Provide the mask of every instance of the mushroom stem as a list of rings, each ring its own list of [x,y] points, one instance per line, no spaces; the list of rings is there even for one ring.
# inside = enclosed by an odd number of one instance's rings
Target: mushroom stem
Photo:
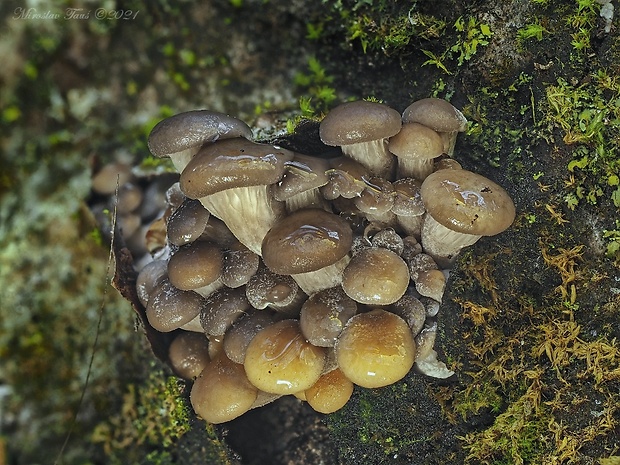
[[[315,271],[291,275],[298,284],[301,289],[309,296],[319,291],[341,285],[343,272],[350,260],[350,255],[346,255],[335,263]]]
[[[434,158],[416,158],[416,159],[405,157],[399,157],[398,160],[397,175],[397,179],[406,178],[414,178],[419,180],[423,180],[434,171]]]
[[[421,241],[424,251],[434,259],[441,268],[451,268],[456,260],[458,253],[465,247],[472,245],[482,237],[481,235],[474,235],[457,232],[450,229],[442,225],[434,219],[428,212],[424,217],[421,234]]]
[[[260,255],[263,238],[276,221],[284,215],[284,205],[272,198],[268,184],[256,186],[231,188],[203,197],[199,199],[205,208],[212,214],[223,221],[236,238],[244,245],[253,252]]]
[[[387,139],[378,139],[373,141],[350,144],[341,146],[342,152],[347,156],[358,162],[368,169],[370,174],[391,179],[394,165],[394,156],[388,151],[387,144]]]

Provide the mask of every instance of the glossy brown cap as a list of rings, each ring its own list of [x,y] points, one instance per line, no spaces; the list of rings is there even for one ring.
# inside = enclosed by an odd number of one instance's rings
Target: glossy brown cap
[[[171,282],[174,286],[180,289],[185,290],[197,289],[210,284],[220,277],[222,271],[223,255],[219,248],[215,245],[207,242],[195,242],[179,249],[170,259],[168,263],[168,275]]]
[[[281,179],[285,171],[285,162],[293,159],[293,152],[272,145],[255,143],[242,138],[223,140],[203,147],[192,159],[182,172],[180,179],[181,190],[190,198],[199,198],[232,188],[275,184]]]
[[[463,132],[467,127],[467,120],[461,112],[451,104],[445,100],[437,98],[424,98],[413,103],[406,108],[403,113],[402,118],[403,123],[411,123],[416,122],[421,124],[438,132]]]
[[[273,272],[279,274],[295,274],[315,271],[337,262],[349,252],[352,242],[352,230],[348,223],[337,215],[318,209],[303,209],[295,212],[278,222],[266,235],[262,244],[262,255],[265,265]]]
[[[508,228],[515,219],[515,206],[509,195],[502,187],[483,176],[467,170],[441,170],[432,174],[425,179],[421,188],[421,194],[427,212],[440,224],[451,230],[469,235],[488,236],[497,234]]]
[[[401,127],[401,118],[398,112],[386,105],[380,103],[360,100],[339,105],[329,112],[320,124],[319,130],[321,139],[326,145],[339,146],[372,141],[390,137],[398,133]]]
[[[248,139],[252,138],[252,132],[248,125],[240,120],[222,113],[206,110],[194,110],[177,114],[163,120],[156,125],[151,132],[148,139],[148,148],[155,157],[164,157],[194,147],[198,148],[205,143],[227,138],[242,137]]]

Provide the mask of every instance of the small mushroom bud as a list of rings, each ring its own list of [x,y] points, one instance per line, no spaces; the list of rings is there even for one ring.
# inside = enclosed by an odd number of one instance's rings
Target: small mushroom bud
[[[265,267],[252,277],[248,283],[245,290],[247,298],[251,305],[255,308],[260,310],[269,307],[281,313],[287,314],[288,313],[299,314],[299,309],[307,296],[299,289],[299,286],[291,276],[275,274]]]
[[[366,188],[366,184],[365,180],[369,177],[367,169],[362,165],[347,157],[339,157],[329,160],[329,169],[326,171],[329,181],[326,185],[321,187],[320,191],[324,198],[328,200],[334,200],[340,197],[351,199],[357,197]]]
[[[348,296],[359,303],[373,305],[386,305],[394,303],[403,296],[409,284],[409,273],[406,263],[396,254],[390,250],[379,248],[367,248],[353,256],[343,275],[342,288]]]
[[[392,185],[387,179],[376,177],[372,177],[367,180],[367,186],[358,197],[354,198],[354,204],[359,210],[365,214],[366,218],[370,221],[377,221],[389,225],[395,222],[395,215],[390,211],[394,204],[394,190]]]
[[[221,279],[224,285],[231,288],[236,288],[248,283],[252,276],[254,276],[258,270],[260,261],[260,257],[236,240],[224,254],[224,261]]]
[[[219,248],[211,243],[198,241],[180,248],[170,259],[168,265],[168,275],[172,284],[176,287],[183,290],[193,290],[206,297],[212,292],[222,286],[220,279],[222,269],[223,255]]]
[[[258,332],[275,322],[275,318],[274,314],[268,311],[259,311],[240,316],[227,331],[224,337],[224,350],[229,359],[237,363],[244,363],[248,345]]]
[[[295,153],[293,160],[285,162],[285,172],[281,180],[273,186],[273,195],[276,200],[285,202],[287,212],[290,213],[302,208],[320,208],[330,211],[329,205],[320,194],[320,188],[328,183],[329,178],[326,172],[329,168],[328,161],[324,159],[301,154]]]
[[[182,290],[177,288],[166,278],[156,287],[151,295],[150,295],[146,309],[146,314],[148,321],[153,328],[161,332],[169,332],[180,327],[189,322],[199,314],[204,301],[203,297],[195,292]]]
[[[128,182],[120,186],[118,191],[117,208],[118,214],[126,214],[137,210],[141,203],[142,203],[143,197],[142,189],[134,183]]]
[[[382,387],[396,382],[404,377],[409,371],[413,365],[416,351],[415,343],[408,325],[403,319],[393,313],[378,308],[367,313],[359,314],[351,318],[337,340],[335,347],[335,353],[339,368],[348,379],[360,386],[370,388]]]
[[[205,335],[194,332],[181,332],[173,340],[169,348],[169,358],[170,364],[175,372],[181,377],[187,380],[191,380],[197,377],[202,371],[210,360],[209,355],[209,342]]]
[[[404,247],[403,241],[401,237],[394,229],[390,228],[385,228],[387,229],[382,229],[372,236],[370,240],[373,247],[379,247],[384,248],[390,250],[398,255],[402,254]]]
[[[441,303],[445,288],[446,280],[444,273],[441,271],[436,269],[432,270],[418,272],[417,278],[415,281],[415,286],[418,293],[423,296],[429,297]]]
[[[305,399],[308,403],[315,411],[326,414],[335,412],[343,407],[349,400],[353,392],[353,383],[344,375],[340,369],[335,369],[327,373],[323,374],[315,384],[304,392]]]
[[[206,298],[205,302],[201,309],[200,316],[200,323],[205,333],[214,336],[223,336],[226,332],[236,320],[251,309],[251,307],[245,295],[245,290],[242,288],[235,289],[223,288],[214,292]]]
[[[417,335],[423,328],[427,317],[426,310],[424,306],[419,299],[406,293],[402,298],[390,306],[390,311],[396,314],[405,320],[410,328],[412,335]]]
[[[335,343],[337,337],[348,320],[357,313],[357,306],[356,302],[346,295],[340,287],[336,287],[317,292],[313,295],[303,304],[300,314],[300,327],[303,334],[310,343],[316,346],[323,347],[332,347]]]
[[[244,365],[248,378],[252,384],[262,391],[277,394],[292,394],[296,392],[303,391],[313,386],[322,374],[325,362],[325,349],[314,346],[307,342],[300,331],[298,322],[294,320],[284,320],[273,324],[259,332],[252,340],[247,349]]]
[[[185,199],[181,204],[170,216],[167,223],[167,236],[170,243],[177,246],[181,246],[195,241],[202,235],[206,227],[210,214],[202,205],[199,201],[191,199]]]
[[[408,235],[412,235],[417,238],[420,238],[423,219],[423,215],[425,212],[423,201],[421,197],[419,182],[411,178],[403,178],[393,182],[394,194],[394,204],[391,211],[397,216],[397,222],[399,227]]]
[[[121,163],[112,163],[104,166],[92,177],[91,183],[93,191],[99,194],[106,195],[111,195],[115,193],[117,185],[121,186],[130,181],[132,177],[131,168],[129,165]]]
[[[155,260],[145,265],[139,273],[136,282],[136,288],[138,297],[141,303],[146,307],[149,297],[154,290],[167,276],[167,260]]]
[[[243,365],[234,363],[222,353],[211,361],[205,368],[193,384],[190,395],[190,400],[196,414],[209,423],[217,424],[233,420],[249,410],[257,399],[258,391],[248,380]]]

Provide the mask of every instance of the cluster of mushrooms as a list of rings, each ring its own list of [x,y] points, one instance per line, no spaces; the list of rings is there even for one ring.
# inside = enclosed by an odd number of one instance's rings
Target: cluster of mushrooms
[[[311,156],[253,140],[250,127],[234,117],[206,110],[184,112],[161,121],[149,135],[148,146],[155,157],[170,157],[181,177],[166,193],[167,204],[161,248],[137,276],[137,294],[146,308],[148,323],[158,331],[175,334],[169,349],[169,363],[180,376],[193,381],[190,399],[197,414],[210,423],[222,423],[286,394],[293,394],[320,412],[331,413],[345,405],[356,386],[379,388],[401,380],[412,368],[431,377],[446,378],[453,375],[433,349],[437,327],[436,321],[449,270],[460,250],[483,237],[504,231],[514,220],[515,206],[503,188],[484,177],[461,168],[452,156],[457,133],[467,128],[464,115],[445,100],[430,98],[414,102],[401,114],[384,104],[367,101],[348,102],[333,109],[321,122],[318,133],[325,146],[338,146],[329,157]]]

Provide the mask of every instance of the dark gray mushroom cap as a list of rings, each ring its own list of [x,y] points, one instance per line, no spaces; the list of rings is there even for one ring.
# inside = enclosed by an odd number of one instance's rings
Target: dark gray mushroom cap
[[[172,285],[168,279],[164,279],[154,290],[149,299],[146,309],[147,318],[152,327],[161,332],[169,332],[180,327],[194,319],[200,312],[201,308],[204,303],[204,298],[195,292],[181,290]]]
[[[289,199],[295,195],[309,190],[318,188],[328,183],[329,178],[326,172],[329,168],[328,160],[296,153],[292,160],[285,163],[286,168],[283,177],[277,184],[273,186],[273,194],[275,199],[279,201],[284,201]]]
[[[421,124],[438,132],[460,132],[465,131],[467,124],[467,120],[461,112],[451,104],[445,100],[436,98],[426,98],[417,101],[408,106],[404,111],[402,117],[403,123],[412,123],[416,122]]]
[[[515,206],[507,192],[500,186],[483,176],[467,170],[440,170],[427,177],[422,184],[421,193],[427,212],[439,223],[450,230],[471,235],[488,236],[497,234],[508,228],[512,223],[515,217]]]
[[[198,148],[205,143],[228,138],[243,137],[249,140],[252,136],[252,132],[248,125],[240,120],[222,113],[206,110],[195,110],[181,113],[165,119],[158,123],[151,132],[148,139],[148,148],[155,157],[164,157],[194,147]]]
[[[239,317],[249,311],[251,307],[245,295],[245,289],[241,288],[236,289],[222,288],[209,295],[200,313],[200,322],[206,334],[217,336],[222,336]]]
[[[210,195],[231,188],[276,184],[282,177],[285,171],[285,163],[293,158],[293,152],[272,145],[255,143],[242,138],[223,140],[203,147],[186,166],[181,175],[180,182],[181,188],[185,195],[194,199]]]
[[[303,304],[300,314],[300,327],[303,334],[310,343],[316,346],[327,347],[333,347],[338,336],[344,327],[347,321],[357,313],[357,303],[345,294],[341,287],[336,287],[323,290],[314,294]]]
[[[320,124],[320,138],[326,145],[339,146],[366,142],[388,138],[398,133],[401,127],[401,118],[398,112],[386,105],[380,103],[367,101],[355,101],[342,104],[330,111]]]
[[[170,363],[175,372],[184,379],[191,380],[198,376],[210,360],[208,348],[209,344],[208,339],[201,333],[184,331],[177,335],[170,345],[168,354]]]
[[[210,213],[202,205],[199,201],[192,199],[185,199],[179,207],[170,215],[167,225],[167,236],[170,243],[177,246],[181,246],[193,242],[202,235],[209,219]]]
[[[168,276],[173,285],[180,289],[186,290],[197,289],[212,283],[220,277],[222,272],[223,255],[220,249],[216,245],[206,242],[195,242],[179,249],[170,259],[168,263]]]

